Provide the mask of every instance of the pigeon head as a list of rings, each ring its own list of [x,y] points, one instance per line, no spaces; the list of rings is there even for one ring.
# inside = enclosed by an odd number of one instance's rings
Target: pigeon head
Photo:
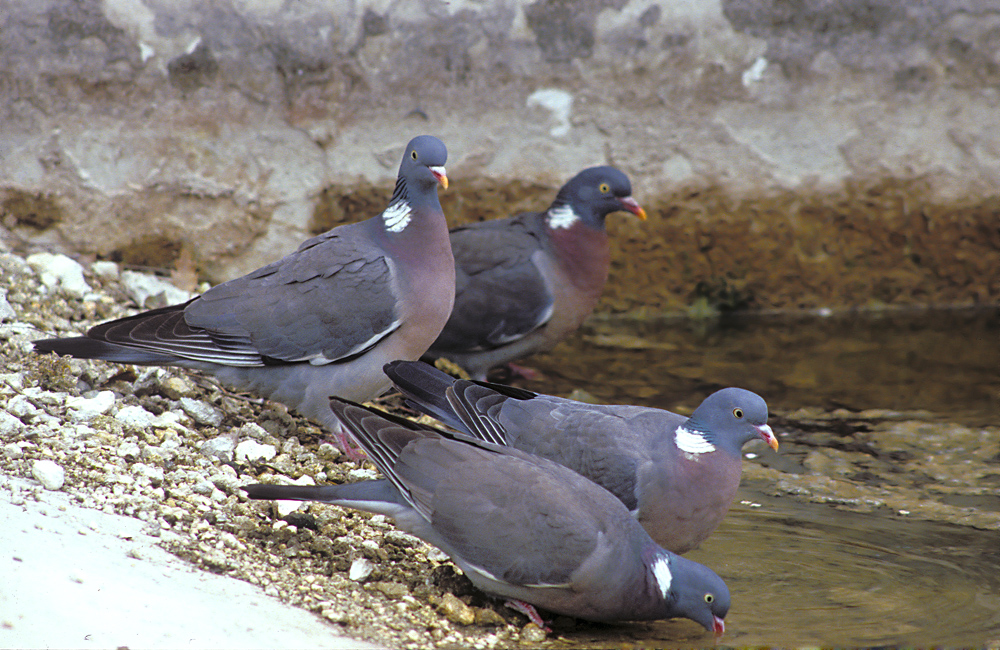
[[[708,567],[673,554],[670,558],[670,567],[673,575],[668,596],[675,598],[672,604],[677,616],[686,617],[699,623],[719,637],[725,630],[724,619],[730,608],[731,600],[729,591],[724,581]]]
[[[687,421],[677,430],[677,445],[682,450],[691,453],[702,453],[721,448],[737,456],[744,444],[755,439],[761,439],[774,449],[778,449],[778,442],[767,422],[768,412],[766,403],[759,395],[747,390],[731,387],[720,390],[706,398]]]
[[[399,170],[398,178],[406,183],[409,188],[426,190],[434,190],[438,184],[448,188],[448,181],[444,165],[447,159],[447,150],[443,142],[434,136],[422,135],[414,138],[407,144]]]
[[[608,214],[618,211],[629,211],[644,220],[647,214],[631,196],[631,183],[624,173],[612,167],[606,166],[586,168],[568,181],[560,190],[549,212],[549,225],[554,228],[567,227],[577,220],[581,220],[592,228],[603,228],[605,219]]]

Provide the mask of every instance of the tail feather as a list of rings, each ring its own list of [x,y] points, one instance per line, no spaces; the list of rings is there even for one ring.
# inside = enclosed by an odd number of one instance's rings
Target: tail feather
[[[460,431],[468,433],[468,429],[454,411],[446,395],[446,390],[455,383],[456,379],[436,368],[423,362],[403,361],[397,360],[386,364],[383,369],[386,374],[407,399],[407,403],[418,410]]]
[[[51,353],[83,359],[97,359],[114,362],[141,365],[164,365],[178,362],[176,357],[144,350],[132,348],[85,337],[73,337],[69,338],[56,338],[37,340],[33,342],[36,353]]]

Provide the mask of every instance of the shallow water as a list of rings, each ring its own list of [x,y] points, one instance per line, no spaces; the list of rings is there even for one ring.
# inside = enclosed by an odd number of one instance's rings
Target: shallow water
[[[563,395],[579,387],[606,402],[643,404],[669,409],[694,407],[713,390],[732,385],[748,388],[764,396],[772,410],[792,411],[801,407],[844,408],[855,411],[870,409],[921,410],[967,424],[1000,424],[1000,310],[835,315],[830,317],[735,316],[722,319],[696,321],[685,319],[590,319],[581,332],[547,354],[530,358],[525,364],[544,373],[544,380],[523,384],[531,389]]]
[[[519,382],[535,390],[567,394],[577,387],[606,402],[638,403],[678,410],[691,409],[713,390],[731,384],[760,392],[791,432],[776,456],[766,449],[756,462],[781,470],[782,481],[804,488],[798,496],[776,496],[774,480],[745,480],[739,499],[717,532],[689,557],[713,567],[729,584],[734,599],[722,644],[796,646],[947,645],[1000,647],[1000,532],[938,521],[963,521],[961,509],[940,508],[927,517],[907,516],[877,503],[868,513],[823,503],[810,503],[810,481],[833,479],[865,497],[890,483],[895,497],[906,497],[915,505],[953,502],[979,507],[998,502],[1000,472],[1000,370],[1000,311],[909,313],[804,318],[750,317],[700,322],[676,319],[590,321],[585,331],[550,354],[533,358],[525,364],[545,374],[541,381]],[[578,627],[564,632],[560,643],[575,647],[710,645],[713,640],[689,621],[670,621],[650,624]],[[910,436],[886,426],[856,427],[860,411],[876,419],[887,410],[909,412],[920,435]],[[823,416],[796,432],[796,415],[803,409]],[[926,474],[906,475],[925,459]]]
[[[742,646],[832,646],[929,645],[996,647],[1000,642],[1000,533],[891,517],[844,512],[830,507],[772,498],[745,488],[733,508],[714,535],[688,557],[712,566],[728,583],[734,600],[720,644]],[[711,645],[712,638],[687,620],[656,623],[582,627],[557,634],[565,645],[580,647],[620,647],[623,641],[643,648],[661,645]]]

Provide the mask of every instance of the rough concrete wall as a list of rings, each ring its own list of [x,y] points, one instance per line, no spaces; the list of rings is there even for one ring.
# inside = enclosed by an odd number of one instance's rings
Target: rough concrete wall
[[[389,188],[404,142],[417,133],[439,134],[449,146],[453,188],[514,181],[550,189],[586,165],[611,163],[633,176],[636,196],[666,216],[677,193],[705,187],[726,197],[725,205],[752,205],[763,197],[831,194],[839,201],[864,201],[866,188],[889,179],[920,182],[920,201],[989,203],[1000,180],[1000,2],[933,0],[910,4],[891,0],[658,0],[306,0],[290,3],[273,0],[6,0],[0,14],[0,193],[4,226],[21,240],[139,264],[167,266],[186,254],[214,281],[254,268],[294,248],[333,206],[350,206],[350,199],[328,200],[331,192],[359,186]],[[997,254],[990,211],[980,212],[975,256]],[[632,224],[615,228],[633,238],[649,240],[649,233]],[[736,271],[709,260],[709,275],[731,276]],[[360,216],[334,208],[333,221]],[[482,216],[466,211],[449,215],[456,221]]]

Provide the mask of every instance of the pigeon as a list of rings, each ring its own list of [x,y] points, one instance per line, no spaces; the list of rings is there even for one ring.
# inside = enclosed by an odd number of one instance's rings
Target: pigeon
[[[510,448],[439,430],[333,397],[330,406],[386,478],[341,485],[301,486],[254,484],[242,487],[250,498],[320,501],[393,517],[397,526],[446,552],[481,591],[513,601],[509,604],[545,627],[534,606],[559,614],[594,621],[654,620],[684,616],[721,635],[731,600],[725,582],[709,568],[659,547],[612,494],[580,475],[552,461]]]
[[[82,337],[35,340],[35,351],[140,365],[169,365],[202,370],[231,386],[279,402],[335,431],[339,423],[328,408],[331,394],[362,402],[376,397],[391,386],[381,367],[392,359],[419,359],[443,328],[454,301],[454,265],[445,217],[438,199],[437,185],[447,186],[445,145],[436,137],[424,135],[413,138],[406,147],[390,203],[381,214],[361,222],[338,226],[303,243],[294,253],[255,271],[224,283],[183,304],[157,309],[95,326]]]
[[[558,462],[597,483],[616,496],[659,545],[681,555],[698,546],[721,522],[734,498],[741,479],[741,449],[750,440],[761,439],[777,451],[778,442],[767,422],[767,404],[758,394],[739,388],[726,388],[709,395],[689,418],[656,408],[625,405],[595,405],[486,382],[458,380],[423,362],[395,361],[386,365],[386,372],[413,407],[464,433],[495,444],[505,445]]]
[[[647,214],[631,196],[631,183],[626,175],[613,167],[601,166],[584,169],[561,188],[548,210],[461,226],[451,231],[451,240],[456,262],[456,297],[454,309],[442,333],[429,349],[427,359],[445,357],[463,367],[473,378],[484,379],[489,369],[551,348],[574,331],[594,309],[609,274],[610,253],[605,221],[607,215],[624,209],[644,220]]]

